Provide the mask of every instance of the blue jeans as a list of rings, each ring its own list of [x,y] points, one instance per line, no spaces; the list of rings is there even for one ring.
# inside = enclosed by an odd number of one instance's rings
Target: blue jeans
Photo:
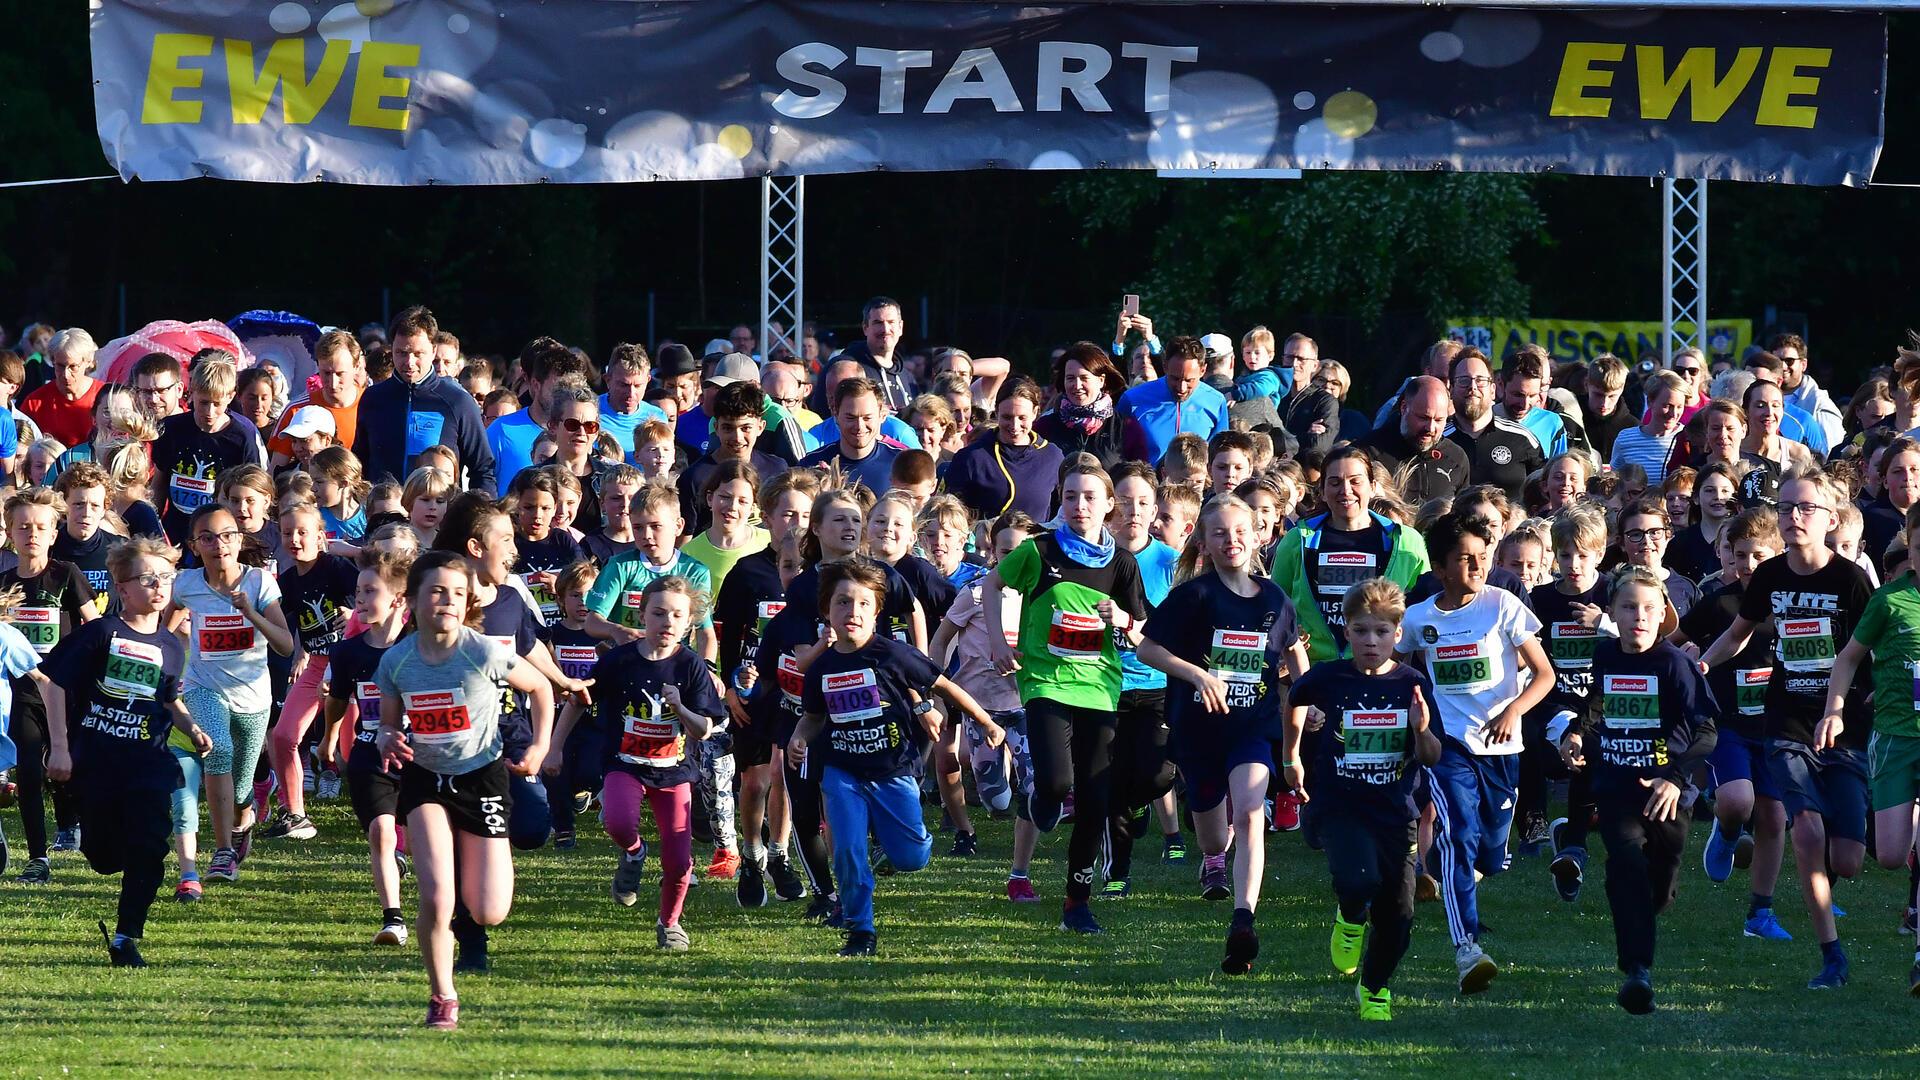
[[[918,871],[928,865],[933,841],[925,827],[918,784],[910,775],[883,780],[862,780],[833,766],[827,766],[819,784],[833,836],[833,866],[839,881],[839,897],[846,929],[872,932],[874,881],[868,854],[869,829],[895,867],[902,872]]]
[[[1434,849],[1440,864],[1440,888],[1454,946],[1474,940],[1479,935],[1475,870],[1489,877],[1508,868],[1508,838],[1513,818],[1519,770],[1519,755],[1480,756],[1451,739],[1442,739],[1443,752],[1440,761],[1427,770],[1430,795],[1436,810]]]

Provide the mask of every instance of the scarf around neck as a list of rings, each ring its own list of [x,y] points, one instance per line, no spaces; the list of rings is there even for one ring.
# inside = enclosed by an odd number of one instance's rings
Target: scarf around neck
[[[1054,536],[1057,544],[1064,555],[1075,563],[1091,568],[1104,568],[1113,560],[1116,546],[1112,535],[1103,525],[1099,541],[1089,541],[1079,537],[1068,525],[1062,524],[1055,529]]]
[[[1085,436],[1095,435],[1114,414],[1114,404],[1110,395],[1103,393],[1090,404],[1083,406],[1076,405],[1063,398],[1057,403],[1056,412],[1063,424],[1078,431]]]

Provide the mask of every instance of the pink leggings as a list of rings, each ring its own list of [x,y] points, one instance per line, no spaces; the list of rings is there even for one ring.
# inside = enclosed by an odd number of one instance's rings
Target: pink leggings
[[[303,767],[298,750],[310,726],[318,714],[326,690],[327,656],[313,654],[299,677],[289,685],[280,719],[269,734],[269,760],[279,779],[281,799],[291,812],[304,813]],[[351,720],[343,725],[343,731],[351,730]]]
[[[678,923],[688,890],[692,859],[690,783],[654,788],[625,772],[614,770],[607,773],[602,792],[604,825],[609,836],[626,851],[633,851],[640,842],[638,830],[642,796],[651,805],[660,836],[660,859],[662,874],[659,919],[664,926]]]

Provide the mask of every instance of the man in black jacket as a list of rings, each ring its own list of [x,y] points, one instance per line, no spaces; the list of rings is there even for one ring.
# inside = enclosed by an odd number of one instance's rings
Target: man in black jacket
[[[1357,443],[1389,468],[1400,479],[1404,496],[1417,506],[1429,499],[1452,496],[1469,483],[1472,464],[1463,450],[1443,434],[1449,418],[1450,401],[1445,384],[1425,374],[1409,380],[1400,398],[1395,422],[1379,427]]]
[[[383,479],[406,480],[416,457],[431,446],[446,445],[457,453],[467,488],[491,494],[495,488],[495,459],[487,441],[480,410],[472,395],[456,381],[439,376],[434,358],[433,339],[440,329],[431,312],[419,305],[402,310],[394,319],[389,332],[394,376],[368,388],[360,399],[353,453],[361,460],[366,478],[377,482]]]
[[[853,343],[833,359],[857,361],[864,370],[864,375],[880,389],[885,411],[898,415],[906,413],[917,391],[913,380],[905,371],[897,347],[903,336],[904,328],[902,309],[898,301],[882,296],[868,300],[863,306],[862,315],[863,340]],[[812,397],[811,408],[822,416],[831,415],[833,410],[827,398],[824,380],[820,380]]]
[[[1284,426],[1298,444],[1302,454],[1325,455],[1340,438],[1340,403],[1332,394],[1313,382],[1321,366],[1316,343],[1302,335],[1294,335],[1288,342],[1288,356],[1294,375],[1293,388],[1279,405]]]

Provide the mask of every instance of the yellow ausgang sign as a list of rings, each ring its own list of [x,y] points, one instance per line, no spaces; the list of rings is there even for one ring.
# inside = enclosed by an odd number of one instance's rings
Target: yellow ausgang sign
[[[1556,362],[1589,361],[1604,353],[1611,354],[1632,365],[1642,360],[1664,360],[1664,324],[1651,321],[1606,321],[1542,319],[1512,320],[1471,317],[1449,320],[1448,336],[1480,349],[1497,362],[1510,351],[1527,344],[1537,344],[1546,349]],[[1709,320],[1705,346],[1710,358],[1736,361],[1752,340],[1752,321],[1743,319]],[[1676,324],[1676,331],[1692,333],[1692,323]]]

